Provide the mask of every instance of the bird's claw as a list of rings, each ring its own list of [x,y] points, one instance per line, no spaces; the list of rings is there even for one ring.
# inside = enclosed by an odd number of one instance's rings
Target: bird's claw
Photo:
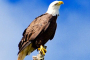
[[[41,44],[40,48],[37,49],[41,52],[42,52],[42,53],[44,56],[47,51]]]

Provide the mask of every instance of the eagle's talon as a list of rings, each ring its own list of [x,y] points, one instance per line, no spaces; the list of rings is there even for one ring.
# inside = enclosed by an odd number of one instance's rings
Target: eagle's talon
[[[42,52],[42,53],[44,56],[47,51],[41,44],[40,48],[37,49],[41,52]]]

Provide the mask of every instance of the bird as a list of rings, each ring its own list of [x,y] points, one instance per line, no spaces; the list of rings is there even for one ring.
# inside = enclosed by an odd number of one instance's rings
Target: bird
[[[18,55],[18,56],[17,60],[24,60],[24,58],[35,50],[37,49],[42,51],[42,52],[45,56],[45,52],[48,51],[44,48],[43,48],[48,41],[53,39],[57,28],[57,22],[56,22],[59,15],[59,10],[61,5],[65,3],[62,1],[53,1],[49,6],[46,12],[43,14],[35,18],[30,24],[24,31],[22,35],[24,36],[22,38],[18,45],[19,50]]]

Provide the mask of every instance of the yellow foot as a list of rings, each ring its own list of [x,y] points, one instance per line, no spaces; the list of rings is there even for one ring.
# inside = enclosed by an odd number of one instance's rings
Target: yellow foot
[[[44,56],[47,50],[41,45],[40,48],[37,49],[41,52],[42,52],[42,53]]]

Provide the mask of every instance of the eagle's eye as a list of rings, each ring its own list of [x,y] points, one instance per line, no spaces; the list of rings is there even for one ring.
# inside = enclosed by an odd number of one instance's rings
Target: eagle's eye
[[[57,5],[58,5],[58,3],[54,4]]]

